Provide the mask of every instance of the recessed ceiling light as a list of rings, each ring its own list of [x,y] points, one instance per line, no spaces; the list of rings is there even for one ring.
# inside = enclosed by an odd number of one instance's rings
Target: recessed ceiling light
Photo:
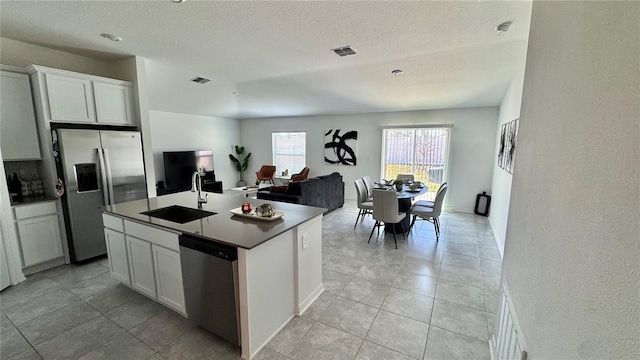
[[[176,3],[182,3],[186,0],[171,0],[171,2]]]
[[[399,76],[403,74],[403,71],[401,70],[393,70],[391,73],[395,76]]]
[[[507,32],[512,24],[512,22],[508,21],[510,22],[505,22],[498,25],[495,29],[498,32]]]
[[[235,91],[231,93],[233,94],[231,95],[239,95],[239,93]]]
[[[122,38],[118,36],[112,34],[104,33],[100,35],[101,36],[112,41],[117,41],[115,42],[122,41]]]

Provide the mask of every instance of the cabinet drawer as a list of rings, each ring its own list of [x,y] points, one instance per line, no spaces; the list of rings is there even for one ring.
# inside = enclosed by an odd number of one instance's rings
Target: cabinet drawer
[[[120,232],[124,232],[124,228],[123,219],[113,216],[105,214],[102,214],[103,223],[104,227],[115,230]]]
[[[49,201],[51,202],[46,202],[34,204],[14,206],[14,211],[15,219],[18,220],[34,217],[52,214],[56,214],[57,212],[56,201]]]
[[[125,234],[148,241],[152,243],[175,251],[179,251],[179,234],[144,225],[132,221],[124,220]]]

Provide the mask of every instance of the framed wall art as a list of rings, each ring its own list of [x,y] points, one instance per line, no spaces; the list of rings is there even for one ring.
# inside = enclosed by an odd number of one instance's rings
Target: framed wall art
[[[354,166],[357,164],[357,146],[358,130],[328,129],[330,130],[325,131],[325,142],[324,147],[325,163],[332,164]]]

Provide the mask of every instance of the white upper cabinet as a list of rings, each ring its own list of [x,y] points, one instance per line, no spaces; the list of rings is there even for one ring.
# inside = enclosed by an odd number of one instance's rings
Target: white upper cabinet
[[[0,82],[0,142],[3,156],[3,160],[27,160],[40,159],[41,155],[36,126],[36,121],[33,104],[30,84],[28,75],[3,71],[2,70]]]
[[[109,84],[97,82],[93,82],[93,88],[95,101],[97,122],[101,123],[118,124],[132,124],[131,115],[130,92],[128,86]]]
[[[36,104],[45,121],[54,122],[66,122],[90,124],[121,125],[137,125],[133,115],[134,101],[132,95],[133,84],[125,81],[33,65],[27,69],[32,75],[36,91]]]
[[[49,74],[45,74],[50,113],[52,121],[67,122],[94,122],[94,108],[91,90],[91,81],[77,78]]]

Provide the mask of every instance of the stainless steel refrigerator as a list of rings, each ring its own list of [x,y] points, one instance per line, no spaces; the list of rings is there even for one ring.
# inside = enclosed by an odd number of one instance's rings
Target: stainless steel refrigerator
[[[77,262],[98,256],[106,253],[106,247],[101,214],[102,206],[146,198],[147,195],[140,133],[135,131],[92,130],[80,129],[57,129],[57,144],[59,149],[58,162],[58,172],[63,178],[65,186],[65,193],[62,198],[71,260]],[[56,144],[54,135],[54,149]]]

